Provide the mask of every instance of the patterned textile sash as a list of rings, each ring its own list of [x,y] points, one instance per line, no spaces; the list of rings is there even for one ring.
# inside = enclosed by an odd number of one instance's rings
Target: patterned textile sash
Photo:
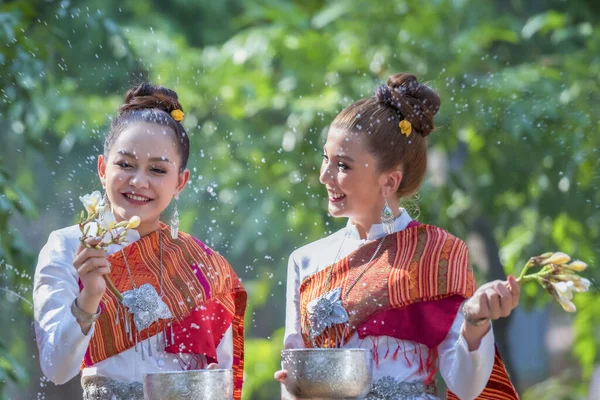
[[[173,336],[174,343],[166,347],[165,352],[195,354],[205,356],[208,362],[217,362],[217,347],[230,325],[232,329],[233,347],[234,399],[241,399],[244,356],[244,317],[247,295],[235,272],[224,258],[190,235],[180,232],[178,239],[173,240],[170,235],[170,228],[161,223],[159,228],[162,232],[163,250],[163,300],[169,307],[173,316],[171,328],[167,326],[169,321],[160,320],[139,333],[134,328],[132,336],[125,333],[122,306],[108,289],[101,300],[101,314],[95,325],[95,329],[81,368],[88,367],[116,354],[136,346],[137,337],[143,340],[163,332]],[[160,278],[159,233],[156,231],[123,248],[136,286],[149,283],[160,292]],[[122,253],[117,251],[108,258],[112,268],[110,276],[118,290],[122,293],[133,288]]]
[[[300,308],[302,333],[305,347],[334,347],[343,345],[356,331],[361,339],[368,336],[387,336],[421,343],[430,348],[428,359],[421,362],[421,369],[428,373],[428,381],[434,378],[436,370],[437,347],[448,334],[461,303],[472,295],[475,289],[474,275],[468,263],[468,251],[464,242],[440,228],[423,224],[411,224],[405,230],[386,236],[379,253],[371,266],[346,297],[345,292],[369,262],[380,241],[368,243],[342,259],[305,279],[300,286]],[[342,303],[349,315],[349,324],[338,324],[328,328],[313,340],[309,337],[310,321],[307,311],[308,302],[339,286],[342,290]],[[488,393],[488,386],[479,399],[518,399],[517,395],[498,356],[490,382],[495,379],[504,380],[510,384],[500,398]],[[324,287],[330,272],[331,278],[329,287]]]

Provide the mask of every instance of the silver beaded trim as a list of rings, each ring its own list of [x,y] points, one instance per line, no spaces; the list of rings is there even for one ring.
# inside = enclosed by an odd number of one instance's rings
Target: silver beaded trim
[[[367,395],[366,400],[397,400],[408,399],[426,394],[434,395],[436,392],[436,387],[435,383],[426,384],[422,381],[406,382],[398,380],[390,376],[386,376],[379,379],[373,383],[371,390]]]
[[[115,380],[110,378],[99,376],[94,376],[90,377],[84,377],[84,383],[83,400],[112,400],[113,398],[117,400],[144,400],[143,388],[143,384],[139,382],[128,383]]]

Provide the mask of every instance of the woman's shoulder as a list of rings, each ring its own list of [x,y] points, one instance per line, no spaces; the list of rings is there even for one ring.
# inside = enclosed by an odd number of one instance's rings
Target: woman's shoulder
[[[449,240],[464,245],[464,241],[447,230],[443,228],[433,225],[429,224],[416,223],[408,226],[411,228],[415,228],[420,229],[422,233],[426,234],[428,239],[436,241],[443,245],[445,241]]]
[[[53,231],[49,235],[48,240],[46,246],[53,248],[60,248],[63,250],[71,249],[75,252],[79,245],[81,234],[80,230],[79,225],[74,225]]]
[[[299,260],[307,258],[315,257],[325,252],[330,252],[334,249],[338,249],[347,229],[343,228],[327,236],[307,244],[293,251],[290,257],[295,260]]]
[[[81,233],[78,225],[74,225],[51,232],[46,243],[40,251],[37,262],[36,271],[36,281],[40,274],[52,275],[56,275],[60,269],[56,269],[57,266],[71,266],[75,254],[79,245]]]

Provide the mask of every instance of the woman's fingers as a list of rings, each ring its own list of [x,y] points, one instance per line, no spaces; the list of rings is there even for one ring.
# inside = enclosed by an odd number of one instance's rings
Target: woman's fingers
[[[512,307],[513,309],[517,307],[519,302],[520,296],[520,285],[517,280],[513,276],[509,276],[508,279],[508,289],[510,290],[512,297]]]
[[[279,370],[274,373],[274,379],[282,383],[284,382],[287,377],[287,371],[285,370]]]
[[[78,269],[78,275],[81,277],[97,269],[102,268],[107,268],[110,274],[110,264],[105,256],[103,257],[91,257],[84,261]]]

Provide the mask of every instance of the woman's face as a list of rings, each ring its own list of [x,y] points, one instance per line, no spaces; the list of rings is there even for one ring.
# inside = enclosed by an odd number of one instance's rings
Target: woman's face
[[[136,215],[140,217],[141,221],[138,230],[143,237],[157,228],[160,215],[168,206],[172,198],[177,196],[185,186],[189,178],[189,170],[180,171],[181,158],[179,154],[175,140],[175,133],[168,127],[156,124],[146,123],[134,123],[125,129],[117,138],[113,144],[106,158],[101,155],[98,162],[98,172],[110,202],[112,210],[117,221],[127,220]]]
[[[329,196],[328,211],[333,217],[347,217],[356,222],[363,225],[369,225],[377,222],[384,204],[384,198],[394,195],[395,191],[392,176],[401,179],[400,171],[382,173],[378,170],[376,158],[367,151],[362,134],[332,127],[329,131],[324,148],[324,153],[320,176],[320,182],[325,185]]]

